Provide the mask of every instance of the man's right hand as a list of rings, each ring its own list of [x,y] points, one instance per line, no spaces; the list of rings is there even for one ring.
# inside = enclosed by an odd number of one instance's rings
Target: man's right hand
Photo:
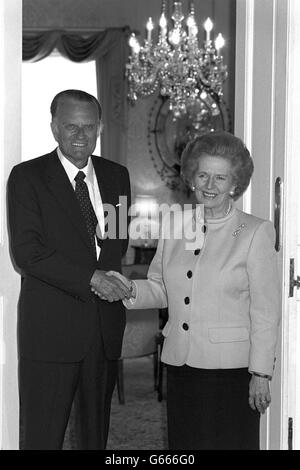
[[[106,271],[96,270],[93,275],[90,282],[92,292],[93,292],[103,300],[107,300],[108,302],[112,302],[125,299],[123,298],[130,298],[131,293],[128,287],[119,279],[113,276],[107,276],[105,272]]]

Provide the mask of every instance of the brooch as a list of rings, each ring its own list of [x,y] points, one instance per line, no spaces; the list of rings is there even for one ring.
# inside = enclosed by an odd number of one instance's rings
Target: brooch
[[[235,237],[239,235],[242,230],[246,227],[246,223],[242,223],[241,225],[237,227],[237,228],[233,233],[232,235]]]

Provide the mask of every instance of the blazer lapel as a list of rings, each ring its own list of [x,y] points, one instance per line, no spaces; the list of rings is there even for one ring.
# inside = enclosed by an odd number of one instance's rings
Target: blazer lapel
[[[46,184],[61,207],[65,212],[71,222],[80,235],[92,254],[91,245],[85,223],[76,198],[74,190],[62,165],[57,155],[56,150],[49,155],[48,165],[45,169]]]
[[[92,160],[95,172],[97,179],[103,206],[104,204],[104,217],[106,217],[105,204],[112,204],[115,208],[115,194],[113,181],[110,179],[112,178],[111,174],[106,171],[104,166],[101,161],[101,157],[92,156]],[[107,228],[106,226],[104,236],[107,232]],[[104,237],[104,240],[108,237]]]
[[[110,176],[112,175],[107,174],[107,173],[104,168],[101,161],[101,157],[93,156],[92,157],[92,161],[97,179],[100,192],[103,205],[104,204],[106,204],[111,203],[112,187],[111,181],[110,180]]]

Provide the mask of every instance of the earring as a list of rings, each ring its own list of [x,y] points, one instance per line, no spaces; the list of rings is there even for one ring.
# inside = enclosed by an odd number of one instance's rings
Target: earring
[[[232,198],[234,196],[235,192],[235,190],[231,190],[230,192],[229,190],[229,194]]]
[[[195,189],[195,186],[191,186],[191,189],[194,193]]]

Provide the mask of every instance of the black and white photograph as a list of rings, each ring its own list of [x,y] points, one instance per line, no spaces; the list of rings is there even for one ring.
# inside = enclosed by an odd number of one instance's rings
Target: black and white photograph
[[[140,467],[147,465],[200,465],[204,451],[259,452],[300,450],[300,132],[300,1],[295,0],[0,0],[0,451],[101,450],[100,464]]]

